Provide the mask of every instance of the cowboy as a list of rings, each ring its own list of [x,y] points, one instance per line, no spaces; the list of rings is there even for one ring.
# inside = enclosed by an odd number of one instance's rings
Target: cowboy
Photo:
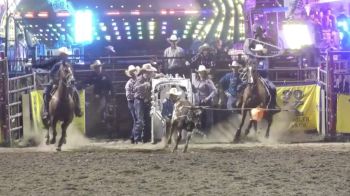
[[[196,93],[196,105],[208,107],[212,107],[213,105],[213,99],[214,97],[217,93],[217,89],[214,84],[212,80],[209,78],[209,74],[210,70],[205,67],[204,65],[200,65],[198,68],[197,72],[199,76],[200,77],[195,78],[192,83],[194,88],[194,90]],[[202,125],[204,125],[205,130],[208,132],[213,124],[213,111],[211,110],[207,110],[203,113],[202,118]]]
[[[236,62],[235,61],[231,64],[229,64],[229,68],[233,71],[229,73],[228,73],[221,78],[219,82],[223,89],[227,98],[227,109],[233,109],[235,104],[237,100],[238,93],[241,88],[242,84],[242,80],[240,79],[240,75],[238,72],[239,67],[240,69],[240,65]]]
[[[166,128],[165,133],[167,139],[169,136],[171,121],[173,113],[174,105],[179,99],[180,101],[180,97],[182,94],[182,92],[177,90],[177,88],[175,87],[173,87],[166,93],[170,96],[162,101],[162,109],[161,113],[166,122]]]
[[[134,104],[134,97],[135,91],[134,86],[136,82],[137,76],[140,69],[140,67],[139,66],[129,65],[127,70],[125,70],[125,73],[129,78],[125,86],[126,96],[128,104],[128,107],[132,117],[133,121],[133,126],[130,137],[131,143],[135,143],[134,136],[135,129],[136,125],[136,116]]]
[[[213,48],[209,46],[210,45],[206,43],[201,46],[200,46],[198,50],[198,54],[194,56],[191,60],[191,65],[193,69],[197,68],[199,65],[203,65],[211,69],[215,67],[214,57],[213,54],[214,50]]]
[[[55,56],[51,59],[46,62],[39,64],[33,65],[33,68],[37,68],[50,69],[50,81],[48,85],[45,88],[43,96],[44,102],[44,109],[42,118],[44,120],[48,119],[49,113],[48,115],[49,104],[51,97],[51,93],[53,89],[53,85],[58,83],[58,77],[57,77],[59,69],[60,69],[60,65],[66,61],[67,61],[68,57],[72,53],[65,47],[63,47],[58,49],[58,56]],[[73,98],[75,106],[75,115],[79,117],[83,115],[80,107],[80,103],[79,94],[77,90],[73,84]]]
[[[158,70],[149,63],[143,65],[139,72],[139,76],[136,79],[134,87],[134,105],[136,117],[136,122],[134,132],[134,139],[135,143],[142,142],[146,142],[149,138],[150,134],[150,130],[146,129],[145,131],[145,126],[149,124],[150,119],[151,93],[151,79],[155,77],[155,73]]]
[[[166,48],[164,52],[164,57],[167,58],[167,73],[175,75],[175,74],[179,74],[180,76],[184,75],[187,75],[186,70],[185,60],[184,59],[185,53],[183,49],[184,48],[179,47],[178,44],[180,40],[176,35],[172,35],[166,40],[170,43],[170,47]]]
[[[111,95],[112,87],[111,81],[108,78],[103,72],[103,68],[102,70],[103,65],[100,60],[96,60],[90,65],[90,69],[94,71],[92,76],[84,83],[88,85],[93,85],[93,91],[96,98],[101,98],[106,96],[107,95]]]

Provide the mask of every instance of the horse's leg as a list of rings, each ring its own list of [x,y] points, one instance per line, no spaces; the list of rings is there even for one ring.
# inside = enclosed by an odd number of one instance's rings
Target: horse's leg
[[[53,136],[50,142],[50,144],[55,144],[56,142],[57,131],[56,130],[57,120],[53,118],[51,120],[51,128],[53,132]]]
[[[253,124],[255,132],[256,134],[257,132],[257,126],[258,122],[256,121],[254,121]]]
[[[254,123],[254,120],[250,119],[249,124],[245,131],[245,135],[246,137],[249,133],[251,128]],[[249,113],[250,118],[252,115],[251,114],[251,110]]]
[[[243,102],[242,109],[242,118],[239,128],[236,132],[233,142],[236,143],[240,142],[239,141],[240,136],[242,127],[243,127],[247,113],[248,112],[244,109],[245,105]]]
[[[61,151],[61,148],[64,143],[66,143],[66,132],[68,127],[70,123],[71,122],[64,121],[61,126],[62,134],[60,139],[59,142],[58,146],[57,151]]]
[[[171,144],[172,137],[174,130],[177,125],[178,124],[174,121],[175,122],[171,122],[170,129],[170,131],[169,135],[167,139],[168,139],[167,144],[167,145]]]
[[[186,153],[187,151],[188,145],[193,133],[194,132],[187,132],[187,135],[186,142],[185,146],[183,150],[183,153]]]
[[[181,134],[182,130],[180,129],[178,129],[178,133],[175,145],[172,151],[172,152],[176,152],[174,151],[177,150],[179,142],[180,142],[181,138]]]
[[[272,112],[269,112],[267,115],[266,119],[268,124],[265,136],[265,138],[268,138],[269,136],[270,128],[273,120],[273,116]]]

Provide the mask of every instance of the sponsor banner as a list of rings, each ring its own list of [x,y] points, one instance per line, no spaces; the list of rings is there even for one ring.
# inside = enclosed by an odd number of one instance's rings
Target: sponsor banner
[[[295,86],[277,87],[277,103],[280,108],[284,109],[288,109],[295,110],[296,116],[292,123],[291,121],[290,130],[297,131],[315,130],[318,129],[319,115],[319,108],[320,88],[316,85],[307,85],[303,86]]]
[[[338,94],[337,99],[337,118],[336,127],[337,133],[350,133],[350,122],[349,118],[350,104],[350,95]]]
[[[44,129],[44,126],[41,119],[41,116],[43,104],[43,92],[41,91],[33,91],[30,93],[31,101],[31,109],[33,124],[34,131],[40,131]],[[84,114],[81,118],[74,117],[73,121],[69,127],[74,126],[75,129],[77,129],[83,133],[85,133],[85,92],[81,90],[80,95],[80,101],[82,110]],[[60,129],[61,128],[57,129],[60,130]]]

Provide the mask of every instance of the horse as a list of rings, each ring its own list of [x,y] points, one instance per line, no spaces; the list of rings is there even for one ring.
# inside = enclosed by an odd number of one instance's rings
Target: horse
[[[58,73],[59,82],[57,87],[49,103],[49,129],[47,129],[46,142],[47,145],[56,143],[56,137],[57,133],[56,129],[56,125],[58,121],[62,122],[61,126],[62,134],[58,144],[57,151],[61,151],[61,148],[64,143],[66,143],[66,131],[69,125],[72,121],[74,117],[74,102],[72,94],[72,88],[74,84],[74,78],[72,69],[70,65],[64,62],[60,66]],[[53,132],[53,136],[50,141],[50,128]]]
[[[265,137],[268,138],[270,133],[270,128],[273,121],[273,115],[279,112],[280,110],[275,108],[276,106],[276,88],[268,88],[268,81],[260,76],[258,72],[251,67],[248,67],[246,72],[247,84],[240,93],[240,95],[235,105],[239,108],[242,115],[242,119],[238,129],[235,134],[233,142],[235,143],[239,142],[240,138],[241,130],[248,112],[248,110],[251,118],[252,114],[251,108],[263,108],[264,112],[263,119],[267,120],[267,125],[268,125],[266,130]],[[245,131],[245,136],[249,134],[251,128],[253,125],[256,132],[257,130],[257,120],[251,119],[248,126]]]

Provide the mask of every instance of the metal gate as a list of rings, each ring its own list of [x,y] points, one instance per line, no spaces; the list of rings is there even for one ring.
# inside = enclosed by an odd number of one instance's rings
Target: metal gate
[[[0,85],[1,83],[0,92],[1,116],[0,115],[1,122],[2,128],[1,126],[2,138],[4,138],[3,143],[7,146],[13,146],[13,144],[23,138],[23,114],[22,107],[23,109],[22,99],[22,95],[31,93],[29,92],[34,89],[35,85],[35,79],[34,74],[27,74],[15,77],[9,77],[8,64],[6,60],[2,60],[0,63],[0,68],[1,74]]]

